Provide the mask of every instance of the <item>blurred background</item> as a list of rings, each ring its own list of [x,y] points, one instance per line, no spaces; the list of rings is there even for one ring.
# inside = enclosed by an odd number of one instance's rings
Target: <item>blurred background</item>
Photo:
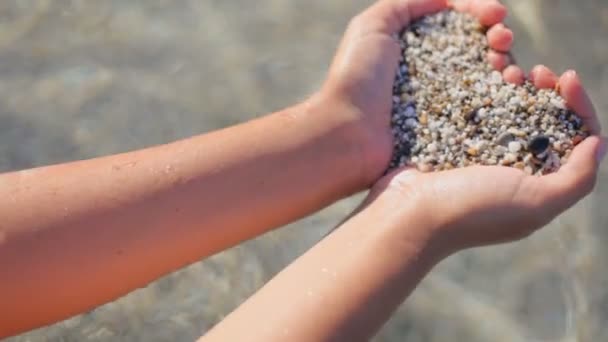
[[[322,81],[335,48],[349,18],[368,6],[372,0],[260,0],[249,2],[234,0],[117,0],[97,1],[75,0],[5,0],[0,3],[0,172],[126,151],[162,143],[224,127],[285,107],[307,97]],[[608,197],[608,164],[604,165],[596,192],[531,239],[521,243],[469,251],[450,258],[437,267],[376,337],[375,341],[601,341],[608,335],[608,252],[601,247],[608,244],[608,212],[604,207]],[[354,196],[315,215],[181,270],[121,299],[64,322],[19,336],[7,341],[193,341],[230,312],[297,256],[305,251],[354,208],[362,196]],[[540,61],[560,72],[573,68],[581,74],[606,126],[608,119],[608,1],[604,0],[505,0],[511,12],[507,23],[516,31],[515,56],[527,70]]]

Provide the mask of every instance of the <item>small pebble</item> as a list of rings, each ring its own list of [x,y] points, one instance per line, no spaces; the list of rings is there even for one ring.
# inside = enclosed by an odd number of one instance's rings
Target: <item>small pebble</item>
[[[500,134],[496,140],[496,144],[503,146],[507,146],[512,142],[515,140],[515,136],[512,133],[508,132],[502,132],[504,133]]]
[[[419,117],[419,123],[422,125],[427,125],[428,121],[428,116],[425,114],[421,114]]]
[[[508,144],[508,148],[511,153],[516,153],[522,150],[522,146],[520,142],[516,141],[513,141]]]
[[[504,158],[505,161],[509,163],[515,163],[517,160],[518,159],[516,154],[514,153],[507,153]]]

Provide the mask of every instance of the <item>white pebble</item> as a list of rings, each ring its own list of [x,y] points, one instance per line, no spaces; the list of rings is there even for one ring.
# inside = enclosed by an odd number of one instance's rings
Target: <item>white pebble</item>
[[[474,148],[481,152],[482,151],[484,151],[487,146],[487,141],[483,140],[479,140],[479,141],[475,143]]]
[[[563,101],[553,98],[555,99],[551,99],[550,103],[556,107],[565,111],[566,107]]]
[[[497,108],[494,110],[494,114],[497,116],[503,116],[508,114],[510,112],[506,109],[501,107],[502,108]]]
[[[511,163],[515,163],[517,160],[517,155],[514,153],[506,153],[504,157],[505,160]]]
[[[497,71],[493,71],[490,76],[489,83],[492,84],[497,85],[501,84],[503,80],[502,77],[501,73]]]
[[[508,146],[509,151],[513,153],[517,153],[517,152],[521,151],[522,147],[521,143],[517,141],[512,141],[514,142],[510,142]]]
[[[476,108],[478,108],[482,106],[483,104],[479,98],[474,98],[471,103],[472,106]]]
[[[477,113],[478,117],[483,120],[483,119],[487,118],[488,114],[488,112],[486,108],[480,108]]]
[[[415,128],[418,126],[418,122],[413,118],[409,118],[405,120],[405,125],[406,127]]]
[[[521,103],[521,98],[518,96],[514,96],[509,99],[509,103],[513,105],[520,105]]]

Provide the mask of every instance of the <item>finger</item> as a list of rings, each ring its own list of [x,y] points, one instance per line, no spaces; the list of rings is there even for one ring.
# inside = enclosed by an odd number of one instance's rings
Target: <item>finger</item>
[[[469,0],[450,0],[449,2],[449,6],[455,10],[461,12],[468,12],[469,10],[471,1]]]
[[[513,33],[510,29],[506,28],[504,24],[498,23],[490,28],[487,33],[487,37],[489,45],[492,49],[503,52],[508,52],[511,48],[513,43],[514,37]]]
[[[552,174],[536,179],[539,183],[538,191],[540,204],[548,204],[557,214],[569,208],[592,191],[595,185],[598,171],[598,167],[605,152],[607,140],[598,136],[593,136],[586,139],[578,145],[575,148],[567,163],[561,167],[557,173]]]
[[[452,1],[451,6],[457,11],[470,13],[478,19],[483,26],[491,26],[501,22],[507,17],[507,8],[496,0],[461,0],[459,1]]]
[[[364,26],[368,27],[377,32],[388,34],[392,34],[401,30],[405,27],[413,20],[425,15],[440,11],[441,10],[447,8],[447,0],[380,0],[366,10],[359,16]]]
[[[590,129],[592,133],[597,134],[601,133],[601,126],[594,107],[582,84],[582,83],[575,71],[568,71],[561,76],[558,82],[558,87],[560,94],[565,100],[569,108],[579,115],[579,116]]]
[[[502,71],[508,66],[513,63],[512,62],[510,56],[507,54],[502,53],[495,51],[491,50],[493,51],[489,51],[487,57],[490,64],[495,70]]]
[[[491,26],[501,22],[506,18],[507,14],[507,8],[498,1],[496,0],[472,0],[472,10],[474,15],[478,18],[482,25],[487,26]]]
[[[525,79],[525,74],[521,68],[517,66],[513,65],[509,65],[511,66],[506,67],[503,72],[503,77],[506,82],[515,84],[520,85],[524,83]]]
[[[531,71],[529,76],[530,80],[537,88],[542,89],[554,89],[559,79],[556,74],[551,71],[550,69],[543,65],[536,65]]]

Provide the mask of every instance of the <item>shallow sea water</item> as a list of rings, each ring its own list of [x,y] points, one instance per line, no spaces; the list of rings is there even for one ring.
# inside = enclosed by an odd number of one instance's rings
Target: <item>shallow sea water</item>
[[[131,150],[221,128],[287,106],[309,95],[321,82],[348,19],[372,2],[361,0],[258,0],[254,7],[235,0],[139,0],[135,1],[35,0],[8,0],[0,2],[0,172]],[[608,253],[602,247],[608,243],[608,213],[603,208],[608,198],[608,165],[604,165],[594,194],[527,241],[504,246],[471,250],[450,258],[437,267],[376,337],[375,341],[601,341],[608,335],[608,274],[605,269]],[[361,196],[342,201],[311,217],[185,268],[121,299],[64,322],[13,338],[7,341],[192,341],[214,325],[292,260],[309,248],[356,206]],[[516,32],[515,54],[526,69],[540,61],[561,72],[573,67],[581,73],[604,123],[608,124],[608,3],[604,0],[508,0],[511,15],[508,22]]]

